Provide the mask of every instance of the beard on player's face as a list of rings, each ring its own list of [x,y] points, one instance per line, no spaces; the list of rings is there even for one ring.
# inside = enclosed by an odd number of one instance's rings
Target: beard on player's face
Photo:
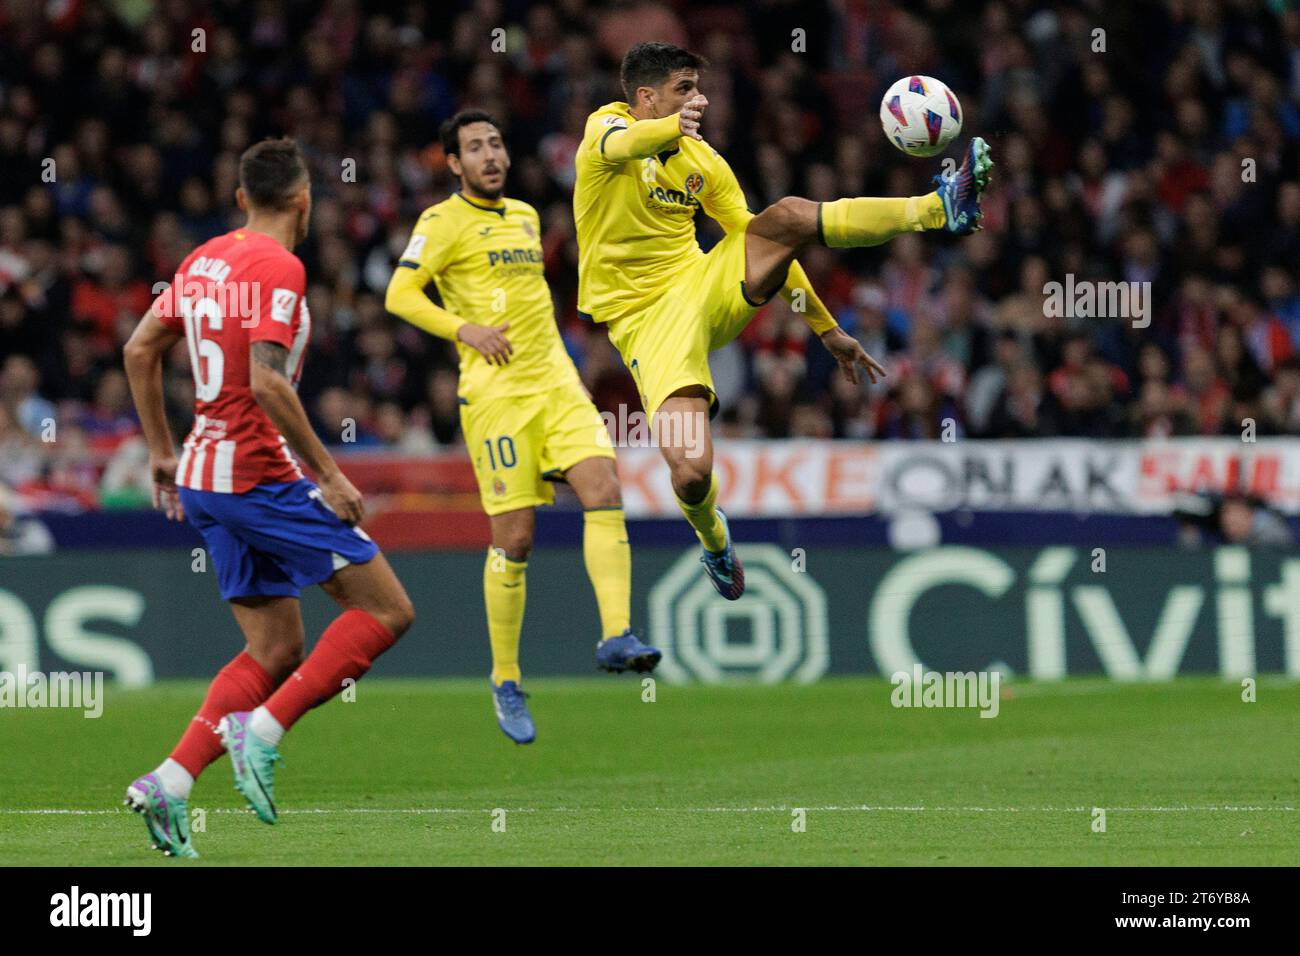
[[[494,201],[500,199],[504,192],[506,177],[510,164],[507,156],[503,153],[497,155],[490,155],[474,162],[472,166],[461,159],[461,176],[464,187],[477,196]]]
[[[485,181],[486,177],[482,175],[472,177],[466,173],[465,182],[476,196],[491,200],[500,199],[504,191],[505,179],[504,174],[492,178],[493,185],[489,186]]]

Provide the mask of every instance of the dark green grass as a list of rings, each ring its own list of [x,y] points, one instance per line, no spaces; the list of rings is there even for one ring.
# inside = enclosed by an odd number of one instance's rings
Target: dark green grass
[[[282,820],[270,828],[241,811],[224,758],[199,781],[190,806],[206,810],[206,832],[195,834],[199,863],[170,861],[148,849],[143,823],[119,806],[126,784],[164,757],[197,706],[201,683],[167,683],[143,692],[109,690],[103,717],[93,721],[69,711],[0,710],[0,864],[193,865],[216,864],[577,864],[1224,865],[1295,864],[1300,849],[1300,687],[1264,678],[1257,703],[1242,703],[1239,686],[1209,679],[1124,687],[1100,681],[1015,686],[994,720],[971,711],[894,709],[884,681],[840,678],[805,687],[658,687],[656,703],[642,703],[640,682],[626,678],[529,681],[540,740],[529,747],[515,747],[496,728],[485,681],[362,681],[354,703],[335,702],[307,716],[286,740],[277,785]],[[1106,833],[1092,832],[1092,807],[1106,808]],[[806,832],[791,832],[793,808],[807,808]],[[505,808],[505,832],[493,832],[494,808]],[[56,809],[95,813],[13,813]]]

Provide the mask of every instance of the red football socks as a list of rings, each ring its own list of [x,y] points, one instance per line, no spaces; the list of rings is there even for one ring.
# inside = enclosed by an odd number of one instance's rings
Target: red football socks
[[[250,710],[265,701],[275,689],[274,681],[264,668],[246,652],[242,652],[221,670],[211,684],[202,706],[170,756],[195,778],[225,751],[216,730],[216,724],[225,715],[232,712]]]
[[[344,680],[359,678],[367,672],[375,659],[394,644],[397,639],[375,618],[363,610],[349,609],[331,623],[304,662],[265,702],[266,709],[286,731],[308,710],[330,699],[342,690]]]

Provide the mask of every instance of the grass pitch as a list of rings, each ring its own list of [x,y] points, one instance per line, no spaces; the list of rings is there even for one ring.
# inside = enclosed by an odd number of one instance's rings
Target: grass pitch
[[[496,728],[486,681],[362,680],[354,703],[336,701],[308,715],[286,740],[276,785],[281,822],[268,828],[243,811],[224,758],[197,783],[190,808],[205,810],[197,861],[172,861],[149,849],[142,821],[119,805],[127,783],[163,758],[203,696],[200,682],[165,683],[141,692],[108,689],[103,717],[90,721],[74,711],[0,709],[0,865],[578,865],[839,864],[936,865],[1292,865],[1300,856],[1300,686],[1264,677],[1255,703],[1242,703],[1240,686],[1210,679],[1127,686],[1092,680],[1005,687],[999,717],[982,720],[975,711],[894,709],[884,680],[832,679],[811,686],[657,687],[657,701],[643,702],[640,682],[626,678],[528,681],[539,740],[526,748],[511,744]],[[1094,808],[1105,809],[1105,832],[1094,832]],[[798,808],[805,810],[806,829],[795,831]]]

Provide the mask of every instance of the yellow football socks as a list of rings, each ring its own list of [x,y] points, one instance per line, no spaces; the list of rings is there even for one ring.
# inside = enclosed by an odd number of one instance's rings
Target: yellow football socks
[[[492,676],[493,683],[498,686],[506,680],[521,681],[518,655],[526,595],[525,572],[528,563],[509,560],[499,549],[489,548],[483,576],[484,593],[493,663]]]
[[[603,634],[606,638],[621,635],[630,625],[631,555],[623,508],[610,507],[586,510],[584,514],[584,533],[583,544],[585,564],[597,601]]]
[[[936,192],[923,196],[898,198],[856,197],[821,203],[819,210],[820,232],[825,245],[836,248],[876,246],[902,233],[940,228],[945,225],[946,217],[941,200]]]
[[[711,475],[709,491],[703,500],[695,504],[689,504],[678,498],[678,504],[687,520],[695,530],[705,550],[716,552],[723,550],[726,545],[726,532],[715,506],[718,492],[717,475]]]

